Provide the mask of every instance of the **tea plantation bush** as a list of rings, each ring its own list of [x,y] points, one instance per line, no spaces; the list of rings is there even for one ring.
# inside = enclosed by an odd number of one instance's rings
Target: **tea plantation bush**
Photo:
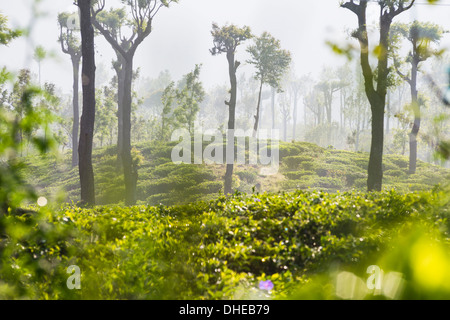
[[[410,286],[416,286],[416,292],[425,292],[423,279],[406,271],[411,262],[407,256],[398,267],[386,257],[418,240],[396,243],[397,236],[415,231],[415,226],[421,225],[447,253],[428,259],[439,259],[443,269],[447,266],[450,197],[443,191],[436,190],[432,192],[403,194],[395,192],[369,193],[352,192],[331,194],[320,192],[302,192],[272,194],[236,195],[230,198],[221,197],[213,201],[173,207],[159,206],[138,206],[129,208],[105,206],[88,209],[65,207],[61,209],[40,209],[38,215],[9,215],[0,219],[5,228],[7,237],[2,237],[2,245],[6,248],[1,257],[0,298],[65,299],[218,299],[303,297],[313,280],[329,289],[333,282],[329,267],[363,274],[368,266],[386,261],[388,266],[399,269]],[[81,290],[69,290],[66,285],[67,267],[77,265],[81,271]],[[273,281],[274,289],[271,293],[259,291],[258,283],[263,280]],[[449,298],[450,291],[439,283],[431,283]],[[427,245],[410,250],[427,256]],[[327,296],[327,290],[321,290],[321,298],[333,298],[337,296]],[[443,270],[441,280],[448,276],[448,269]],[[308,291],[311,297],[314,293],[312,288]]]
[[[331,192],[356,190],[363,191],[367,189],[367,176],[368,154],[321,148],[314,144],[302,142],[280,142],[279,150],[280,158],[280,169],[275,178],[261,174],[260,166],[244,165],[236,167],[233,183],[234,189],[249,193],[254,189],[273,192],[314,189]],[[138,204],[153,205],[180,205],[188,203],[187,199],[194,201],[208,200],[219,196],[223,189],[218,187],[223,181],[225,170],[224,165],[176,165],[170,160],[172,148],[177,144],[175,142],[165,143],[158,141],[140,143],[133,152],[134,156],[140,159],[138,174],[137,196]],[[54,156],[40,157],[30,157],[23,159],[27,166],[24,170],[26,181],[36,188],[42,196],[51,197],[63,190],[66,195],[66,202],[77,201],[79,196],[78,168],[70,168],[70,154],[59,158]],[[427,190],[436,185],[450,179],[450,170],[419,161],[417,174],[409,175],[405,166],[409,162],[406,157],[387,154],[384,158],[384,182],[385,190],[395,189],[402,192],[421,190]],[[122,169],[118,163],[115,148],[105,148],[94,151],[93,158],[96,183],[96,198],[99,205],[123,204],[124,191]]]

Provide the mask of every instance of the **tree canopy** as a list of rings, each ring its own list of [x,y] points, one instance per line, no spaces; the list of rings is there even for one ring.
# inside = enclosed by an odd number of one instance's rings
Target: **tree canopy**
[[[210,51],[212,55],[217,55],[223,53],[229,53],[231,52],[235,53],[238,46],[243,42],[253,37],[250,27],[246,26],[240,28],[235,25],[226,25],[220,28],[217,23],[213,23],[212,28],[211,34],[213,37],[214,47]]]
[[[250,64],[254,65],[256,69],[255,78],[263,83],[268,84],[273,88],[280,89],[281,80],[288,68],[292,60],[290,52],[281,48],[280,40],[276,39],[269,32],[264,32],[261,36],[256,38],[254,44],[248,47],[247,51],[251,54],[251,59],[247,61]]]

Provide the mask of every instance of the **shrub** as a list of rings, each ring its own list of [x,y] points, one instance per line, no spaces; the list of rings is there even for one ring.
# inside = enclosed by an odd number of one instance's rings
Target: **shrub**
[[[236,173],[240,180],[245,181],[250,184],[255,182],[257,179],[257,174],[255,171],[251,170],[246,170],[248,171],[240,171],[236,172]]]
[[[335,190],[343,190],[341,189],[345,187],[345,181],[341,179],[328,177],[320,177],[318,181],[318,187],[323,188],[325,188]]]
[[[363,190],[367,189],[367,178],[357,178],[359,179],[355,179],[354,184],[354,188],[358,189]]]
[[[318,164],[313,161],[305,161],[301,163],[301,168],[303,168],[305,170],[310,171],[314,170],[317,166],[317,165]]]
[[[288,179],[293,180],[298,180],[305,176],[314,176],[316,172],[310,171],[300,170],[302,171],[285,172],[284,174]]]
[[[384,173],[385,176],[389,176],[395,178],[402,178],[406,176],[408,174],[405,171],[396,169],[398,170],[388,170],[384,172]]]
[[[328,156],[327,156],[325,160],[325,162],[329,164],[333,164],[337,163],[339,164],[350,165],[352,164],[352,160],[348,158],[341,155],[342,156],[337,156],[332,154]]]
[[[355,184],[356,180],[362,180],[367,179],[367,174],[361,172],[355,171],[347,171],[349,172],[345,173],[345,180],[348,187],[353,187]]]
[[[407,158],[403,156],[391,155],[390,154],[389,159],[388,157],[389,161],[396,165],[399,168],[404,169],[408,167],[408,162]]]
[[[290,157],[285,157],[283,160],[283,164],[285,164],[288,169],[292,170],[299,169],[301,166],[303,162],[310,162],[311,160],[311,156],[288,156]]]
[[[286,157],[298,155],[299,154],[299,150],[296,146],[292,144],[288,144],[282,143],[279,147],[279,151],[280,159],[282,160]]]
[[[366,170],[367,170],[368,166],[368,158],[357,158],[353,160],[352,163],[361,169]]]
[[[222,189],[223,188],[223,184],[222,182],[214,181],[210,181],[208,182],[204,182],[196,186],[191,187],[190,189],[194,191],[192,194],[199,194],[204,195],[215,194],[219,193]],[[188,192],[189,194],[189,190],[188,188]]]
[[[6,228],[13,228],[19,220],[26,221],[26,230],[14,232],[18,245],[13,246],[14,259],[9,255],[3,255],[1,276],[0,298],[57,299],[189,299],[236,299],[236,294],[244,290],[244,296],[257,289],[259,281],[271,280],[274,284],[273,297],[288,297],[299,283],[310,283],[317,275],[328,274],[330,265],[339,263],[340,269],[365,274],[368,265],[375,264],[385,266],[385,254],[391,252],[389,267],[394,267],[397,261],[419,261],[411,258],[418,254],[427,254],[430,249],[418,251],[417,241],[424,238],[412,234],[410,238],[396,238],[414,225],[420,225],[436,240],[448,230],[448,195],[440,191],[415,194],[401,194],[394,192],[371,193],[351,192],[333,194],[298,191],[293,193],[222,196],[208,203],[200,202],[182,206],[167,207],[158,204],[171,201],[172,194],[155,194],[148,199],[154,206],[138,206],[127,208],[114,206],[85,209],[66,207],[52,215],[47,212],[37,218],[9,216],[6,221]],[[68,290],[65,285],[67,265],[78,265],[82,271],[82,290]],[[440,241],[422,247],[446,252],[450,250],[446,241]],[[450,261],[446,253],[436,256],[443,260],[432,264]],[[214,184],[203,183],[201,187],[214,192]],[[439,285],[441,297],[449,297],[444,286]],[[338,184],[332,179],[320,179],[320,183]],[[337,283],[331,279],[322,284],[327,288]],[[401,271],[408,277],[408,263]],[[324,290],[333,298],[335,291]],[[403,250],[414,244],[415,250]],[[418,297],[411,289],[409,297]]]

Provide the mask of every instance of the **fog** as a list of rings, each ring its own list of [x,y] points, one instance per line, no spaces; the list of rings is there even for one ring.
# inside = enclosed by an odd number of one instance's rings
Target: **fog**
[[[321,70],[323,65],[334,66],[345,64],[345,58],[336,56],[326,44],[327,40],[339,43],[348,41],[348,32],[356,26],[356,16],[347,10],[340,8],[338,0],[320,0],[316,1],[294,0],[280,0],[276,1],[262,0],[180,0],[179,4],[173,4],[169,9],[163,8],[155,19],[153,32],[138,49],[134,66],[141,69],[141,79],[145,77],[154,78],[162,71],[168,69],[174,79],[178,79],[191,70],[195,64],[203,63],[202,80],[206,89],[227,83],[228,79],[226,59],[212,56],[208,50],[212,47],[211,26],[212,21],[222,24],[229,22],[238,25],[249,25],[256,36],[266,30],[280,40],[283,47],[292,53],[295,71],[298,75],[311,74],[315,77]],[[31,23],[35,24],[29,40],[21,39],[15,41],[8,46],[0,48],[1,63],[16,71],[24,67],[30,68],[34,74],[38,74],[38,65],[32,58],[32,48],[40,44],[53,54],[42,65],[42,81],[55,82],[66,94],[71,92],[72,83],[70,58],[62,53],[57,41],[59,33],[56,17],[58,13],[75,8],[71,0],[42,0],[39,4],[39,11],[43,14],[37,17],[33,15],[32,0],[22,0],[12,1],[0,0],[0,11],[9,17],[10,25],[14,27],[27,27]],[[400,17],[404,21],[416,19],[435,22],[450,31],[450,1],[444,1],[438,6],[425,5],[423,0],[414,9]],[[114,54],[109,44],[99,35],[96,39],[97,53],[97,65],[100,81],[109,79],[112,75],[111,64]],[[238,71],[250,77],[252,68],[245,64]],[[240,48],[237,57],[243,63],[246,59],[245,48]],[[376,25],[376,10],[368,18],[374,28]],[[442,47],[450,48],[450,40],[447,35],[442,42]],[[108,5],[115,3],[109,0]]]

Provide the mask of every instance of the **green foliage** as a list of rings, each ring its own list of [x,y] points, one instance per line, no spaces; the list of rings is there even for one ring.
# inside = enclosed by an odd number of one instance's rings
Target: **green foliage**
[[[97,89],[96,96],[96,118],[94,130],[94,137],[98,139],[100,147],[103,147],[105,141],[109,141],[109,145],[113,143],[113,138],[115,137],[117,120],[116,113],[117,115],[117,107],[116,94],[115,89],[110,86],[104,86],[103,88]]]
[[[212,55],[217,55],[223,53],[235,53],[238,46],[243,42],[253,37],[250,27],[246,26],[240,28],[234,25],[226,25],[220,28],[217,23],[212,23],[212,29],[211,34],[214,40],[214,48],[210,50]]]
[[[40,63],[41,62],[46,58],[47,54],[47,53],[44,47],[40,46],[38,46],[35,48],[34,55],[34,59],[38,62]]]
[[[194,123],[200,108],[199,109],[199,104],[204,100],[205,94],[202,83],[199,79],[201,69],[201,65],[196,65],[194,70],[186,75],[182,81],[183,85],[181,89],[176,91],[177,106],[173,112],[176,119],[179,125],[187,127],[192,137],[194,133]],[[166,103],[170,102],[170,97],[169,99]]]
[[[130,23],[127,18],[127,14],[125,8],[110,8],[110,11],[101,11],[97,16],[98,21],[103,25],[105,29],[109,31],[112,36],[117,40],[118,40],[124,26],[128,26]]]
[[[164,90],[161,97],[161,101],[163,105],[163,108],[161,118],[161,129],[159,134],[159,138],[163,141],[168,141],[170,138],[171,131],[175,122],[172,116],[173,114],[173,107],[174,101],[176,97],[175,87],[175,83],[171,82]]]
[[[0,85],[3,96],[0,106],[0,270],[0,299],[10,299],[34,296],[38,294],[44,297],[49,293],[38,285],[33,287],[20,285],[21,280],[26,279],[37,282],[52,277],[56,280],[62,274],[54,272],[54,268],[60,261],[60,254],[67,253],[65,240],[68,236],[63,227],[52,224],[53,219],[48,212],[40,211],[28,211],[20,208],[28,202],[37,200],[37,196],[34,189],[26,183],[23,177],[24,162],[19,156],[27,144],[42,154],[49,150],[53,143],[47,127],[51,119],[47,106],[57,104],[53,85],[46,85],[45,90],[33,86],[30,82],[29,70],[22,70],[16,82],[12,84],[13,90],[10,94],[4,87],[8,81],[13,82],[13,78],[4,68],[0,75]],[[48,255],[45,261],[40,258],[44,255]],[[1,42],[5,43],[4,33]]]
[[[68,24],[71,14],[67,12],[63,12],[58,14],[58,23],[60,30],[60,35],[58,40],[61,44],[61,47],[63,52],[77,57],[81,56],[81,46],[80,35],[75,32],[76,30],[71,29],[71,28]],[[45,58],[45,51],[40,54],[44,53]]]
[[[426,60],[438,52],[431,47],[431,44],[438,44],[443,36],[444,30],[439,26],[435,24],[416,21],[409,24],[399,23],[394,24],[391,29],[391,44],[394,50],[399,50],[400,37],[408,40],[414,48],[406,60],[411,63],[413,55],[416,56],[419,62]]]
[[[241,180],[245,180],[247,183],[252,184],[256,182],[257,178],[257,173],[253,170],[248,170],[244,171],[237,171],[236,174],[239,178]]]
[[[0,294],[1,298],[70,299],[238,299],[263,297],[284,298],[300,295],[299,291],[314,297],[311,286],[330,288],[317,295],[329,294],[329,298],[337,298],[333,275],[339,272],[348,271],[363,275],[369,265],[378,264],[387,271],[401,271],[409,288],[416,287],[395,298],[432,297],[433,292],[447,298],[449,293],[444,281],[449,276],[446,267],[449,260],[443,252],[448,251],[448,243],[440,240],[448,230],[449,199],[444,190],[424,193],[400,194],[392,191],[383,193],[339,193],[334,195],[321,192],[302,192],[274,194],[236,195],[230,198],[221,197],[211,202],[172,207],[98,207],[91,209],[64,207],[53,215],[46,213],[33,218],[10,217],[7,224],[10,229],[18,218],[30,223],[28,228],[13,231],[16,241],[15,254],[4,259],[0,279]],[[65,272],[69,265],[77,265],[82,270],[81,290],[67,290],[65,282],[68,276]],[[274,291],[265,294],[257,289],[260,280],[271,280],[274,284]],[[426,280],[424,262],[433,270],[433,277]],[[427,233],[413,234],[416,225],[423,225]],[[433,242],[433,252],[426,248]],[[41,237],[47,241],[34,242]],[[408,272],[409,265],[416,272]],[[335,266],[330,275],[329,266]],[[396,243],[399,234],[402,240]]]
[[[310,143],[299,142],[291,143],[280,142],[280,172],[275,176],[259,176],[259,167],[246,165],[236,167],[236,188],[243,192],[251,193],[253,188],[258,185],[265,191],[293,191],[298,189],[305,190],[309,188],[331,192],[357,190],[364,190],[367,185],[368,154],[334,150],[326,150]],[[136,149],[140,154],[140,165],[137,192],[137,198],[140,203],[156,205],[161,203],[165,205],[185,204],[191,201],[205,200],[219,195],[220,190],[219,186],[223,176],[223,167],[219,165],[174,165],[171,160],[171,152],[177,142],[154,141],[137,144]],[[27,167],[22,170],[26,181],[40,190],[41,194],[50,198],[64,190],[68,201],[78,201],[79,195],[78,170],[67,168],[66,163],[70,163],[69,154],[61,158],[48,157],[44,159],[36,157],[29,157],[24,160]],[[426,190],[449,179],[449,170],[419,161],[417,174],[413,176],[405,174],[408,163],[407,157],[386,154],[383,166],[386,191],[393,188],[402,192],[413,190]],[[93,151],[93,160],[97,186],[96,197],[100,204],[119,204],[123,198],[123,178],[118,173],[117,150],[114,146]],[[203,149],[207,146],[209,142],[204,142]]]
[[[288,169],[297,169],[304,165],[303,164],[303,163],[308,162],[310,162],[311,158],[310,156],[292,156],[288,157],[284,157],[283,159],[283,163],[287,166]]]
[[[263,84],[268,84],[274,88],[281,89],[281,79],[287,70],[291,62],[291,56],[289,51],[283,50],[282,51],[280,42],[267,32],[264,32],[261,36],[256,38],[254,45],[249,46],[247,50],[250,53],[251,57],[247,62],[255,66],[256,70],[255,79],[259,80]]]
[[[7,27],[7,23],[8,21],[7,17],[1,14],[0,15],[0,45],[6,45],[12,40],[20,36],[23,33],[19,30],[13,30]]]
[[[40,104],[36,105],[35,100],[39,98],[49,101],[54,98],[49,92],[33,86],[30,84],[29,71],[22,70],[17,81],[14,83],[13,92],[9,95],[9,99],[0,105],[0,217],[7,212],[15,209],[25,200],[34,200],[36,197],[34,191],[30,186],[26,184],[22,176],[23,162],[19,157],[22,153],[25,147],[29,145],[35,148],[41,153],[47,152],[53,145],[53,141],[48,131],[48,123],[51,118],[42,99]],[[3,86],[11,76],[3,69],[0,86]],[[41,130],[40,134],[37,130]]]

